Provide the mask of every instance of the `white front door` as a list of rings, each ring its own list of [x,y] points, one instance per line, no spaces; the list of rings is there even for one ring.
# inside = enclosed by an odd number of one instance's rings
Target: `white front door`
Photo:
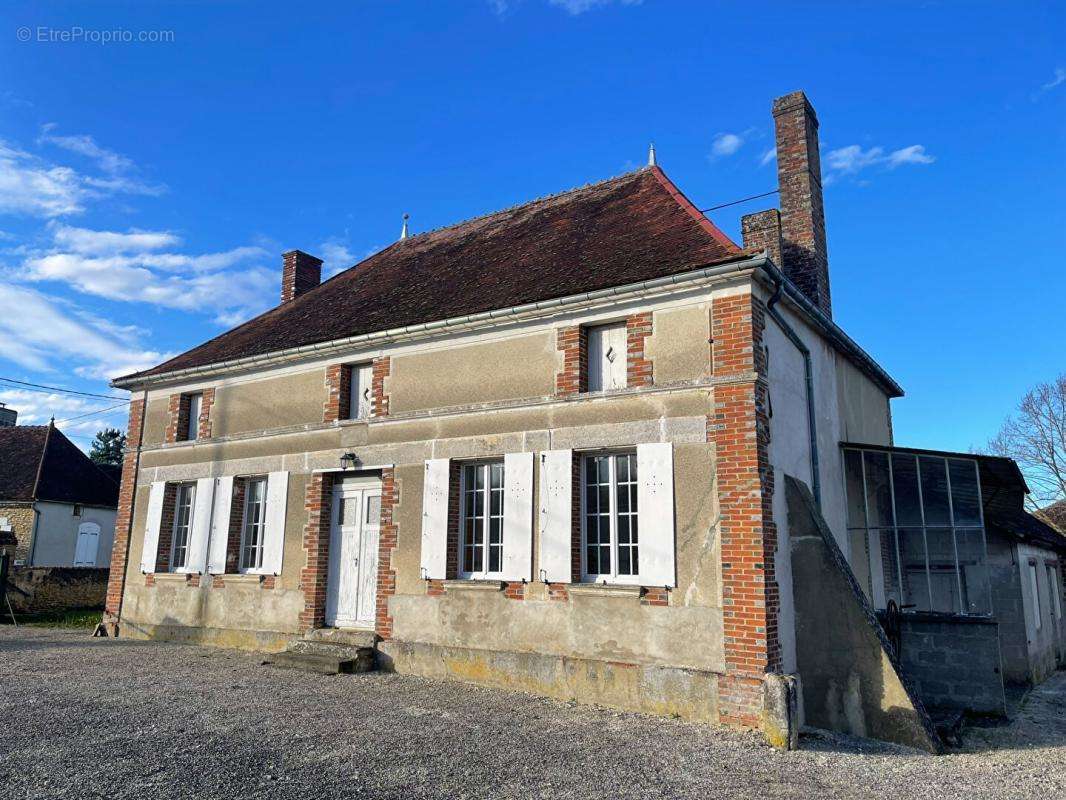
[[[373,627],[375,621],[377,557],[380,521],[381,495],[380,483],[370,483],[365,479],[344,479],[335,484],[332,506],[325,621],[327,625],[335,627]]]

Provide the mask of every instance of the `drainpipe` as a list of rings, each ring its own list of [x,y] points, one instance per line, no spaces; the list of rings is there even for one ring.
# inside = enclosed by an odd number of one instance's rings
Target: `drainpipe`
[[[810,351],[795,331],[787,322],[775,307],[780,298],[783,288],[783,280],[777,276],[773,276],[776,283],[774,292],[767,305],[767,312],[802,355],[804,362],[810,452],[812,476],[812,492],[817,508],[821,512],[821,491],[814,395],[814,387],[812,361]]]

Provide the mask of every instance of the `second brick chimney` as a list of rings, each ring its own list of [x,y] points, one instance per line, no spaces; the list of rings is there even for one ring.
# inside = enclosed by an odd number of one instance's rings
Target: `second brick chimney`
[[[815,111],[803,92],[798,91],[775,99],[772,108],[776,130],[776,149],[780,198],[781,266],[786,276],[827,316],[832,316],[818,137],[818,123]]]
[[[281,304],[288,303],[321,283],[321,268],[323,261],[300,250],[292,250],[282,254],[283,264],[281,294]]]

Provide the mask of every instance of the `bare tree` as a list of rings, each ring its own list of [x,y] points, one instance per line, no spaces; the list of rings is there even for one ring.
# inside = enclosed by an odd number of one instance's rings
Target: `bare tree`
[[[1011,457],[1017,461],[1025,476],[1031,490],[1027,502],[1034,511],[1066,498],[1066,374],[1062,374],[1054,381],[1037,385],[1024,396],[1015,414],[1007,419],[997,436],[989,442],[989,449],[996,454]]]

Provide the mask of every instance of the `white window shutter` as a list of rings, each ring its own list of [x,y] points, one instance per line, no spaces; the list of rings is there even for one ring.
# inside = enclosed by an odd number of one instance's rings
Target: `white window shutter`
[[[211,528],[212,508],[214,498],[215,480],[211,478],[197,479],[195,494],[186,571],[193,573],[203,573],[206,569],[208,550],[208,541]]]
[[[368,419],[372,414],[372,405],[373,395],[372,391],[373,371],[372,363],[351,366],[351,385],[349,402],[350,408],[350,417],[354,419]]]
[[[646,586],[676,586],[672,443],[652,443],[637,446],[639,545],[640,583]]]
[[[262,565],[262,572],[266,574],[280,575],[282,569],[288,489],[288,471],[279,471],[269,473],[267,482],[264,545]]]
[[[221,574],[225,572],[231,506],[232,502],[234,477],[226,476],[216,480],[214,505],[213,509],[207,561],[207,572],[214,574]]]
[[[530,580],[532,576],[533,478],[533,452],[504,454],[504,478],[505,482],[503,536],[503,553],[502,578],[509,581]]]
[[[152,482],[147,510],[146,524],[141,559],[141,572],[146,573],[155,573],[159,537],[164,497],[166,486],[165,482]]]
[[[427,459],[425,466],[423,493],[423,512],[421,550],[421,578],[442,579],[447,578],[447,539],[449,492],[450,459]]]
[[[588,391],[606,391],[625,388],[627,384],[627,361],[628,357],[626,323],[608,325],[588,328]]]
[[[572,516],[572,472],[573,450],[542,451],[540,459],[539,538],[539,578],[551,582],[571,582]]]

